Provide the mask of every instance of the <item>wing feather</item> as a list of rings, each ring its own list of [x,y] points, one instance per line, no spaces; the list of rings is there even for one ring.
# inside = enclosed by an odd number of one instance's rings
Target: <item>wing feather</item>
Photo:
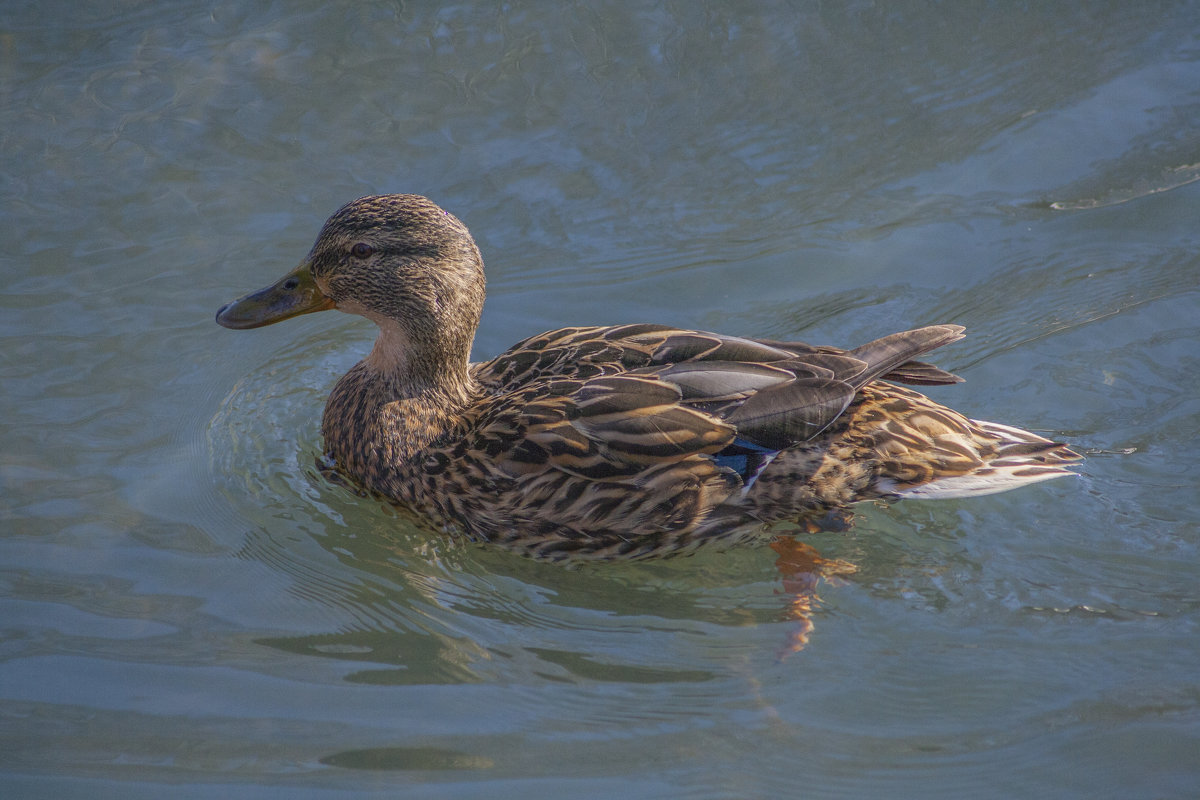
[[[816,436],[839,416],[853,399],[856,390],[845,382],[816,378],[799,378],[794,381],[755,393],[725,417],[725,421],[735,426],[739,435],[753,443],[776,450],[780,450]]]

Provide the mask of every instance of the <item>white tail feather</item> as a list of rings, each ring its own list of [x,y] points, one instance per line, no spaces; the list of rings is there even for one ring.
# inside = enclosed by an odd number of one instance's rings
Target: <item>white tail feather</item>
[[[893,492],[896,496],[908,499],[948,499],[984,495],[1002,492],[1024,485],[1076,474],[1066,469],[1038,464],[1020,464],[1011,466],[984,467],[971,474],[936,479],[927,483]]]

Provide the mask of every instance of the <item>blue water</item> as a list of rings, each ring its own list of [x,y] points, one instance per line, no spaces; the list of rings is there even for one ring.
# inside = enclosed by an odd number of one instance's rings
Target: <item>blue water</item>
[[[0,25],[0,577],[0,793],[7,797],[922,797],[1194,797],[1200,784],[1200,506],[1196,503],[1200,405],[1200,11],[1193,3],[996,5],[512,3],[499,5],[124,3],[116,10],[64,2],[6,5]],[[276,279],[303,257],[325,217],[348,199],[386,190],[427,194],[470,225],[487,261],[490,294],[474,355],[486,359],[533,332],[566,325],[648,321],[849,347],[915,325],[955,321],[969,334],[934,359],[968,380],[930,395],[971,415],[1043,431],[1088,454],[1078,477],[972,500],[859,507],[850,528],[804,536],[823,557],[853,563],[858,572],[819,583],[807,624],[798,618],[770,548],[748,547],[664,562],[563,568],[423,533],[395,511],[330,483],[318,473],[320,411],[332,382],[370,348],[369,323],[331,312],[248,333],[222,330],[211,319],[221,303]]]

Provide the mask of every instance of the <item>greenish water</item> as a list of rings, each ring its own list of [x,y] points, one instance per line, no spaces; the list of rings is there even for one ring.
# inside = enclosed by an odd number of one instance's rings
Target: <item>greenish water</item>
[[[1200,504],[1200,255],[1200,11],[1195,4],[685,4],[115,3],[8,3],[0,17],[0,442],[0,793],[7,797],[997,797],[1193,797],[1200,783]],[[475,354],[487,358],[529,334],[561,325],[647,321],[848,346],[920,323],[960,322],[970,335],[935,359],[968,381],[930,394],[975,416],[1048,431],[1090,454],[1079,477],[976,500],[859,508],[852,529],[807,537],[823,555],[856,563],[858,574],[822,585],[807,648],[779,658],[798,632],[771,549],[751,547],[659,563],[564,569],[420,533],[392,511],[327,482],[314,469],[324,393],[370,347],[370,324],[329,313],[240,334],[212,323],[217,306],[293,267],[330,211],[355,196],[384,190],[425,193],[465,220],[485,253],[490,295]]]

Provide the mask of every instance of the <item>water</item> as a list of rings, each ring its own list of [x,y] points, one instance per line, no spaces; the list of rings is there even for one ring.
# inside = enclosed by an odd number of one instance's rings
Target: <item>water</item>
[[[6,797],[337,797],[1190,797],[1200,783],[1197,433],[1200,429],[1200,235],[1200,11],[1192,4],[986,5],[525,3],[474,5],[122,3],[114,10],[71,3],[6,4],[0,23],[0,220],[4,284],[0,297],[0,788]],[[316,472],[320,410],[331,383],[370,347],[368,323],[328,313],[245,334],[218,329],[211,317],[222,302],[280,276],[306,252],[322,220],[345,200],[379,190],[424,192],[468,222],[486,256],[490,295],[475,354],[487,358],[534,331],[570,324],[654,321],[744,334],[851,345],[919,323],[960,322],[971,336],[935,359],[968,379],[933,396],[977,416],[1048,431],[1090,454],[1079,477],[976,500],[859,508],[852,529],[807,537],[824,556],[856,563],[857,574],[821,585],[806,648],[781,658],[801,634],[769,547],[751,547],[659,563],[563,569],[423,534],[395,512],[328,483]]]

